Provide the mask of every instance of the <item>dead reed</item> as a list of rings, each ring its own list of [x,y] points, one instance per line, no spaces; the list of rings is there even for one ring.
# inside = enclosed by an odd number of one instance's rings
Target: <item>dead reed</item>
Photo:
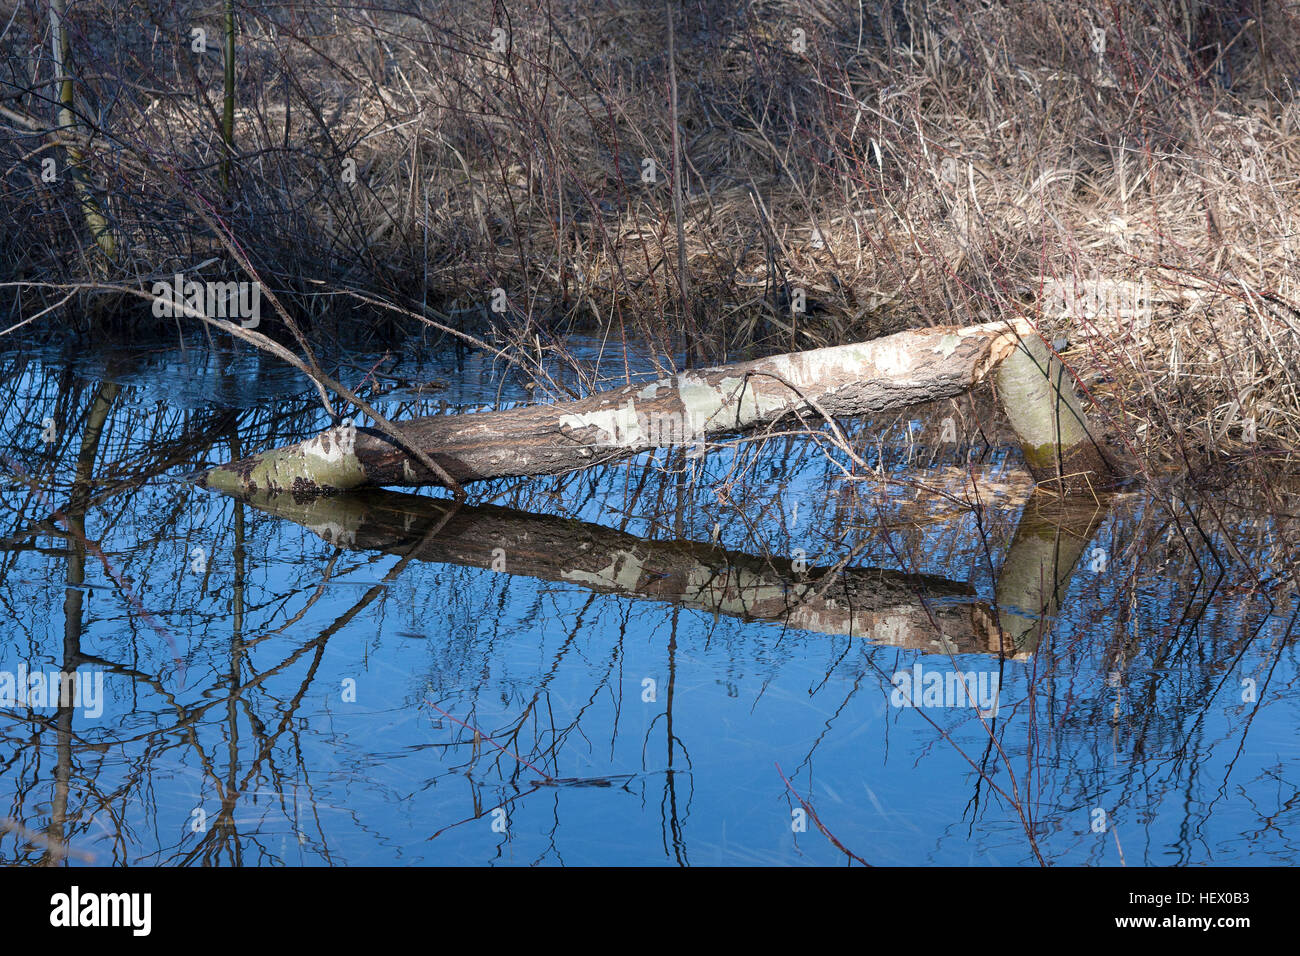
[[[600,328],[615,346],[648,342],[664,368],[675,368],[688,344],[695,357],[722,360],[739,351],[788,350],[874,336],[900,327],[1028,316],[1057,344],[1119,442],[1157,471],[1239,456],[1287,458],[1300,442],[1300,321],[1293,276],[1300,113],[1291,92],[1298,59],[1293,11],[1283,5],[1193,0],[949,3],[915,0],[842,6],[816,0],[704,0],[683,4],[399,1],[381,8],[235,4],[235,62],[225,54],[226,6],[153,0],[127,8],[97,1],[75,4],[59,18],[67,39],[52,47],[49,10],[29,1],[11,10],[0,46],[0,279],[13,294],[13,325],[61,302],[57,284],[141,285],[173,275],[242,279],[250,266],[316,344],[378,338],[397,328],[482,333],[514,363],[531,367],[568,327]],[[126,298],[80,294],[24,329],[106,328],[131,312]],[[111,228],[113,255],[87,230],[92,200]],[[274,317],[265,332],[288,342],[297,338]]]

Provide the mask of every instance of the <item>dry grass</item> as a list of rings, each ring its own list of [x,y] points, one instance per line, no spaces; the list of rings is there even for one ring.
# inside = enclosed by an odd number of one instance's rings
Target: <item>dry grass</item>
[[[5,17],[0,245],[6,281],[141,283],[185,269],[213,278],[238,271],[207,220],[228,227],[262,277],[320,339],[368,334],[386,314],[338,293],[357,290],[457,329],[492,324],[496,345],[528,362],[565,327],[597,326],[615,342],[647,341],[670,368],[693,327],[701,357],[720,361],[739,351],[797,349],[881,334],[904,327],[1027,315],[1051,338],[1069,334],[1065,356],[1117,437],[1155,467],[1180,467],[1227,455],[1289,455],[1300,443],[1300,312],[1296,311],[1294,235],[1300,166],[1296,15],[1287,5],[1219,0],[850,4],[708,0],[675,6],[689,303],[678,298],[665,7],[625,2],[399,3],[385,7],[241,6],[233,191],[220,189],[220,5],[148,2],[127,7],[88,1],[70,11],[80,133],[54,132],[46,6],[27,2]],[[76,135],[86,136],[87,173],[120,239],[117,259],[107,262],[88,237],[69,183],[43,184],[38,163]],[[24,317],[58,300],[55,293],[28,287],[20,302]],[[207,27],[209,54],[190,52],[191,27]],[[507,291],[506,313],[490,311],[492,289]],[[641,180],[647,157],[658,167],[654,184]],[[1061,306],[1060,287],[1083,296]]]

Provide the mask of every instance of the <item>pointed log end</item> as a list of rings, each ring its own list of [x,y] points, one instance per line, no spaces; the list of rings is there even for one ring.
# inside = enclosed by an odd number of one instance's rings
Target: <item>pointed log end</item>
[[[367,485],[368,477],[355,451],[356,426],[348,424],[330,428],[306,442],[268,451],[236,462],[216,466],[201,475],[197,482],[202,487],[234,496],[249,497],[262,493],[273,494],[288,493],[301,502]]]

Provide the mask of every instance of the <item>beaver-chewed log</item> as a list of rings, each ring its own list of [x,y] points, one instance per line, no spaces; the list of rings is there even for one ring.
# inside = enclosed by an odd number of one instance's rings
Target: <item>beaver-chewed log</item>
[[[984,379],[990,371],[1018,351],[1021,341],[1040,341],[1025,320],[913,330],[867,342],[782,355],[687,373],[598,393],[576,401],[459,416],[429,416],[400,423],[403,445],[374,429],[342,424],[305,441],[211,469],[200,478],[201,485],[232,494],[288,491],[302,499],[369,486],[447,485],[445,479],[426,468],[405,448],[424,452],[458,484],[487,479],[554,474],[628,458],[656,448],[705,442],[716,436],[744,432],[799,415],[812,422],[828,417],[867,415],[958,395]],[[1014,400],[1038,400],[1042,396],[1008,390]],[[1012,415],[1012,423],[1036,419]],[[1036,427],[1030,436],[1038,447],[1039,431]]]
[[[1020,441],[1027,466],[1038,485],[1068,492],[1076,492],[1104,485],[1112,472],[1111,462],[1104,447],[1094,434],[1080,403],[1069,372],[1060,360],[1036,334],[1026,337],[997,370],[997,383],[1001,404]]]

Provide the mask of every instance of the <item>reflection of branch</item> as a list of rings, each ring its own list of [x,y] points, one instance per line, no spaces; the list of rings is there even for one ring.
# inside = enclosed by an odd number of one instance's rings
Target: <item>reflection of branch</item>
[[[541,775],[548,783],[553,782],[555,778],[548,774],[514,752],[507,749],[496,742],[492,737],[485,734],[472,725],[458,719],[434,703],[426,697],[426,703],[448,719],[461,726],[473,732],[476,746],[480,741],[485,740],[502,752]]]
[[[845,847],[829,830],[820,820],[810,803],[804,800],[794,788],[777,763],[776,768],[787,788],[795,797],[808,815],[819,829],[830,841],[836,847],[852,859],[857,861],[865,866],[870,867],[869,863]]]
[[[53,505],[48,496],[29,476],[18,461],[6,453],[0,453],[0,459],[22,480],[27,483],[34,493],[50,508],[55,519],[64,526],[65,530],[74,535],[84,547],[98,558],[106,572],[126,597],[135,613],[144,620],[166,641],[172,652],[177,669],[178,680],[184,683],[185,665],[181,658],[178,644],[173,636],[143,605],[128,582],[114,567],[98,544],[76,530],[67,516]]]
[[[93,853],[73,847],[69,844],[52,838],[40,832],[31,830],[20,822],[6,817],[0,817],[0,831],[10,832],[30,844],[43,847],[48,857],[57,858],[75,858],[89,864],[96,863],[96,858]]]
[[[433,832],[425,841],[430,842],[450,830],[463,825],[483,818],[486,814],[479,809],[471,816],[446,825]],[[499,801],[494,809],[503,809],[541,789],[543,784],[539,781],[528,789],[520,792],[512,797]]]

